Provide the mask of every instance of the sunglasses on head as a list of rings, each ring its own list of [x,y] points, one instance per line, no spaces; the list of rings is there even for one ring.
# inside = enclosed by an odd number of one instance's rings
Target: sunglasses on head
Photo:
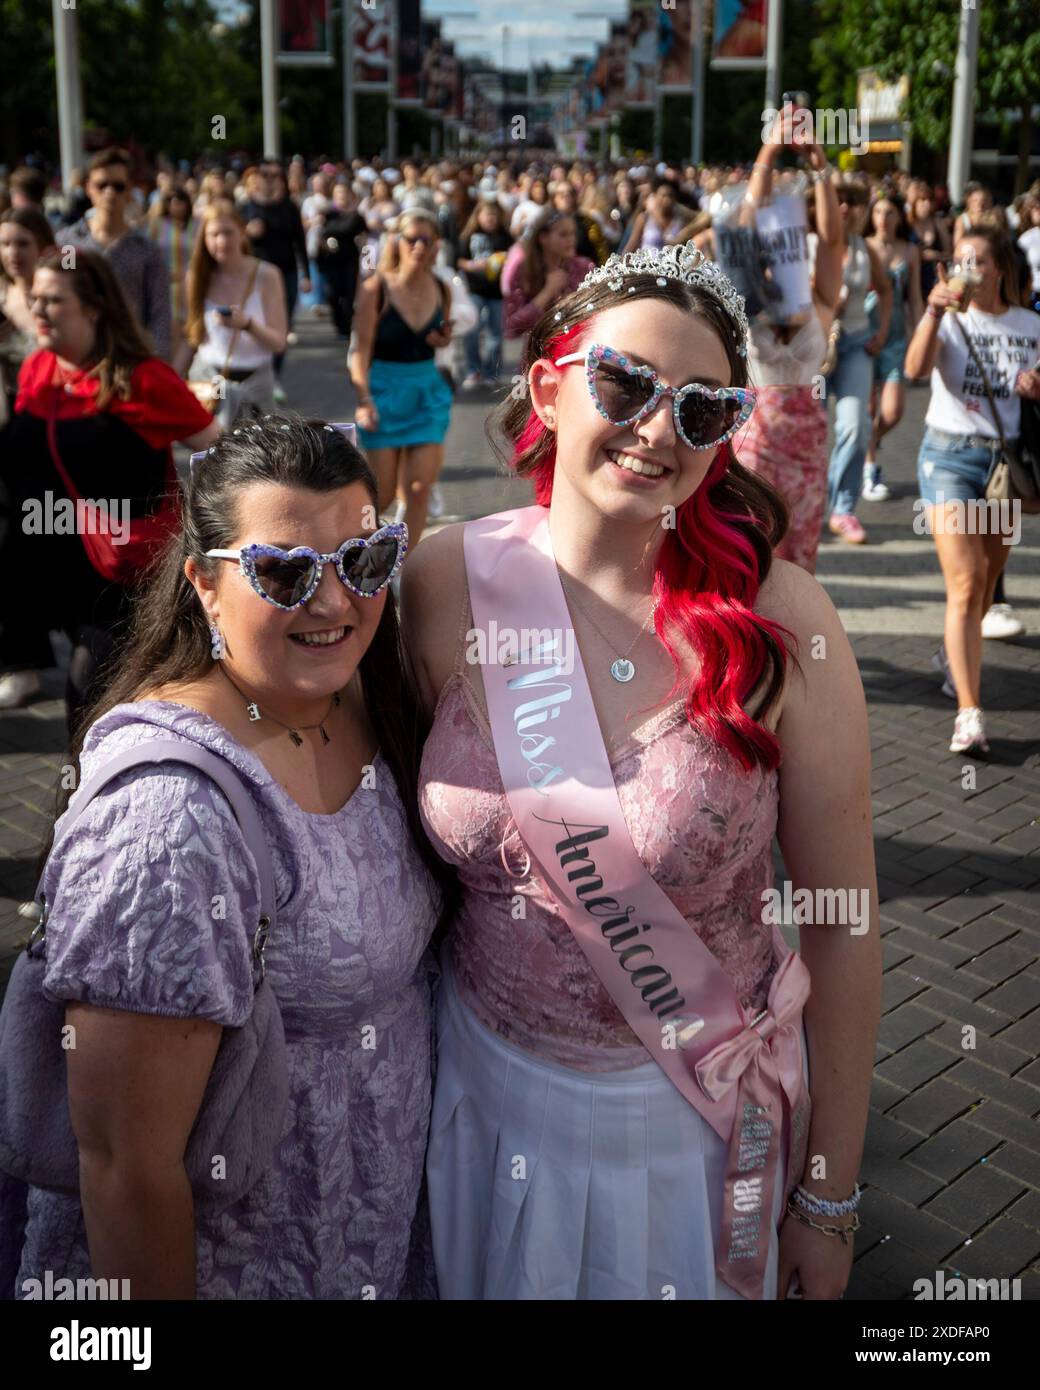
[[[241,572],[257,594],[266,601],[284,611],[292,611],[306,603],[317,591],[325,563],[333,563],[341,583],[358,597],[371,598],[382,592],[399,571],[408,548],[408,529],[404,523],[392,523],[368,536],[345,540],[336,552],[320,553],[308,547],[296,547],[288,551],[270,545],[254,543],[237,550],[214,549],[206,552],[207,557],[239,561]]]
[[[626,356],[607,346],[592,344],[586,351],[569,354],[556,360],[557,367],[584,361],[588,388],[598,411],[611,424],[620,426],[633,424],[653,412],[662,396],[671,396],[673,416],[677,433],[690,448],[703,449],[724,443],[749,419],[754,407],[755,395],[752,390],[736,387],[709,388],[697,382],[676,389],[663,383],[654,369],[644,364],[633,363]]]

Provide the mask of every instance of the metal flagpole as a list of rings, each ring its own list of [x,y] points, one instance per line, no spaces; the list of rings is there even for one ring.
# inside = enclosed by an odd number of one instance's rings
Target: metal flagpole
[[[263,155],[279,159],[281,152],[280,132],[278,116],[278,89],[275,56],[276,35],[275,30],[275,0],[260,0],[261,77],[262,97]]]
[[[780,104],[781,83],[782,35],[782,16],[783,0],[768,0],[767,34],[765,109],[778,109]]]
[[[61,0],[52,0],[52,9],[59,129],[59,139],[62,183],[64,191],[69,192],[71,171],[82,165],[82,115],[79,86],[80,78],[78,67],[77,14],[75,8],[64,8]]]
[[[962,7],[956,61],[947,182],[951,204],[961,203],[969,172],[973,130],[978,40],[978,11],[973,7]]]
[[[704,13],[703,0],[692,0],[694,28],[692,48],[692,79],[693,87],[691,133],[691,162],[698,166],[703,160],[704,92],[705,65],[704,56]]]
[[[347,163],[357,157],[357,143],[356,112],[354,86],[355,77],[354,62],[354,10],[355,0],[342,0],[343,103],[344,137],[345,158]]]

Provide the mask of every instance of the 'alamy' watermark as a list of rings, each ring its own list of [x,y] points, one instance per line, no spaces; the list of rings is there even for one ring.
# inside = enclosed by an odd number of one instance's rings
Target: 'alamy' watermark
[[[48,489],[41,498],[31,498],[23,502],[22,531],[28,535],[110,534],[114,545],[124,545],[130,538],[129,499],[104,499],[100,500],[80,498],[73,502],[69,497],[57,496]]]
[[[509,667],[519,665],[552,665],[559,668],[559,674],[571,674],[575,668],[575,637],[573,629],[523,628],[500,627],[493,618],[486,629],[472,628],[467,631],[465,658],[468,664],[481,666],[498,665]]]
[[[44,1269],[43,1279],[32,1277],[23,1280],[21,1286],[24,1301],[110,1301],[130,1299],[130,1279],[55,1277],[51,1269]]]
[[[786,144],[805,143],[826,146],[847,146],[855,152],[865,152],[869,136],[869,120],[866,112],[857,108],[815,109],[785,107],[779,129],[774,128],[777,118],[781,113],[778,108],[768,107],[762,111],[762,143]]]
[[[762,891],[762,922],[767,925],[809,925],[848,926],[851,935],[863,935],[869,930],[869,889],[865,888],[794,888],[789,880],[784,882],[783,889],[771,888]]]
[[[950,1277],[941,1269],[932,1278],[924,1277],[915,1280],[913,1286],[915,1300],[960,1301],[1008,1301],[1021,1299],[1021,1279],[989,1279]]]
[[[1017,545],[1021,538],[1021,499],[975,499],[947,498],[943,492],[936,492],[934,505],[918,497],[914,502],[913,532],[918,535],[1000,535],[1005,546]]]

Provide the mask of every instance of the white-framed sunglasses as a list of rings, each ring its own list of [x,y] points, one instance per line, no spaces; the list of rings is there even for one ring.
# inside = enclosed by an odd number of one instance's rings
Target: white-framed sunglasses
[[[599,413],[611,424],[621,426],[633,424],[654,410],[662,396],[670,396],[676,430],[681,439],[692,449],[704,449],[721,444],[730,438],[748,421],[754,408],[755,392],[747,388],[725,387],[713,389],[696,382],[677,389],[664,383],[652,367],[632,362],[623,354],[605,345],[594,343],[583,351],[566,355],[556,360],[555,365],[561,367],[580,362],[585,362],[588,389]]]

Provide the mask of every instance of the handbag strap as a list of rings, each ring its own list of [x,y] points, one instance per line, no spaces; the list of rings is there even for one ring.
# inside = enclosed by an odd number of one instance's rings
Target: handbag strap
[[[1002,451],[1006,454],[1008,448],[998,410],[986,371],[960,319],[960,315],[955,313],[954,317],[970,354],[981,375],[985,388],[987,397],[1000,440]]]
[[[219,786],[231,806],[257,870],[260,890],[260,915],[253,942],[253,961],[259,966],[261,980],[264,972],[264,949],[270,930],[275,926],[277,913],[273,869],[265,833],[254,802],[237,771],[223,758],[191,742],[171,739],[158,739],[123,751],[108,761],[80,786],[63,819],[60,831],[56,831],[51,850],[51,856],[93,799],[107,784],[131,767],[168,762],[178,762],[200,770]],[[42,903],[42,895],[39,887],[36,898]]]
[[[225,376],[229,368],[230,362],[241,334],[241,328],[236,327],[229,341],[228,347],[223,366],[219,374]],[[244,308],[253,290],[258,273],[259,263],[259,258],[254,258],[254,265],[247,284],[242,306]]]

